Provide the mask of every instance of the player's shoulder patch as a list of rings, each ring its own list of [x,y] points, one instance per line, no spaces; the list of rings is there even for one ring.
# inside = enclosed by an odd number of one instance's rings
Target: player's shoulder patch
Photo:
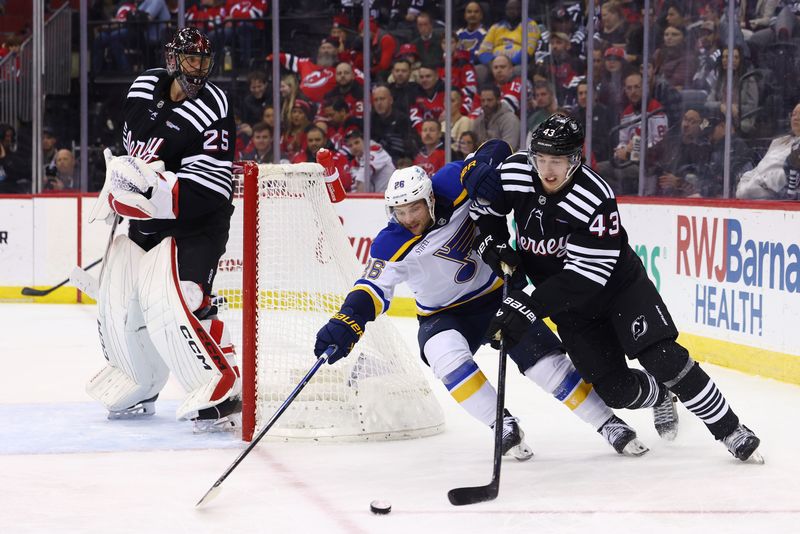
[[[398,261],[402,260],[412,247],[419,240],[421,236],[416,236],[401,225],[391,221],[376,237],[373,241],[370,251],[371,257],[387,261]]]
[[[448,163],[438,171],[431,177],[434,194],[437,198],[445,198],[454,206],[456,206],[468,198],[461,181],[461,173],[466,162],[460,160]]]

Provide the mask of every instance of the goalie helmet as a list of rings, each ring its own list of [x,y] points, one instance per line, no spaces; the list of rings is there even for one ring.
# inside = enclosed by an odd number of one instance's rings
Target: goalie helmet
[[[175,34],[172,39],[165,47],[165,53],[166,67],[169,75],[178,80],[181,88],[190,100],[196,98],[204,86],[213,68],[213,48],[209,39],[196,28],[181,28]]]
[[[420,166],[412,166],[394,171],[388,182],[384,195],[387,214],[391,218],[393,208],[424,199],[427,205],[431,218],[435,220],[434,213],[434,199],[432,182],[425,171]]]
[[[579,168],[583,160],[582,153],[584,142],[584,129],[578,121],[566,115],[557,113],[552,115],[539,125],[532,135],[527,154],[529,162],[538,171],[535,154],[544,154],[569,157],[570,168],[567,174],[568,179]]]

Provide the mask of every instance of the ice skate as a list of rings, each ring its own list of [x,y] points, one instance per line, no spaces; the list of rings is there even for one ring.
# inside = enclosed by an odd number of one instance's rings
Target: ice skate
[[[679,419],[676,404],[678,399],[669,391],[663,401],[653,407],[655,427],[660,437],[668,441],[672,441],[676,438],[678,431],[678,423]]]
[[[158,397],[158,393],[156,395],[148,399],[139,402],[123,410],[109,411],[108,418],[110,420],[116,420],[133,419],[145,416],[151,416],[155,414],[155,402]]]
[[[648,447],[638,440],[635,430],[617,416],[613,415],[597,430],[608,442],[615,450],[619,454],[627,456],[641,456],[649,451]]]
[[[518,419],[510,414],[507,408],[504,412],[502,435],[502,455],[510,454],[519,461],[529,460],[534,454],[532,450],[524,441],[524,433],[518,425]],[[494,423],[491,428],[494,429]]]
[[[228,399],[218,405],[198,411],[198,417],[192,420],[194,424],[193,433],[200,433],[229,432],[234,432],[241,429],[241,418],[242,404],[240,398],[237,397],[232,399]]]
[[[763,464],[764,460],[763,456],[757,450],[760,444],[760,439],[746,426],[739,424],[733,432],[721,440],[726,446],[731,454],[736,458],[744,462]]]

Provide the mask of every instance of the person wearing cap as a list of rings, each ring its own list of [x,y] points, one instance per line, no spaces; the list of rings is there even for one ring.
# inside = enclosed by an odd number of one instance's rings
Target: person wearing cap
[[[612,118],[612,127],[617,125],[623,110],[628,103],[623,89],[625,77],[633,71],[625,59],[625,50],[619,47],[608,47],[602,54],[603,59],[602,64],[604,69],[599,73],[595,71],[596,86],[595,91],[598,96],[598,102],[607,107]]]
[[[519,0],[508,0],[505,7],[505,18],[491,26],[478,51],[478,58],[482,64],[487,65],[498,55],[507,55],[514,65],[518,65],[523,61],[522,44],[522,22],[521,5]],[[526,15],[528,44],[526,58],[532,58],[537,47],[541,34],[538,24]]]
[[[295,157],[297,153],[304,151],[307,147],[306,134],[305,130],[310,125],[314,115],[312,104],[305,100],[301,99],[296,99],[291,109],[289,124],[287,129],[281,138],[281,153],[286,155],[289,160]]]
[[[693,75],[690,86],[694,89],[700,89],[708,92],[715,86],[718,74],[717,69],[721,55],[716,23],[710,21],[702,21],[693,25],[693,31],[695,48],[694,52],[697,59],[697,68]]]
[[[577,82],[585,76],[584,62],[579,59],[573,51],[571,37],[568,33],[556,31],[549,34],[549,52],[536,62],[543,65],[548,69],[551,78],[555,81],[556,95],[559,101],[566,105],[574,103],[575,99],[575,89]]]
[[[42,148],[42,161],[45,169],[50,168],[55,168],[55,158],[58,147],[58,139],[53,128],[50,126],[44,126],[42,129],[42,140],[41,144]]]
[[[392,174],[396,169],[389,154],[376,142],[370,140],[368,158],[365,152],[363,134],[359,128],[352,126],[345,135],[345,143],[354,160],[350,168],[350,173],[353,178],[357,192],[377,192],[382,193],[385,189]],[[369,182],[366,181],[365,170],[368,161],[370,172]]]
[[[427,64],[438,68],[444,66],[443,57],[443,50],[441,44],[441,39],[434,35],[434,31],[432,18],[427,12],[422,12],[416,17],[417,37],[410,42],[416,47],[422,64]]]

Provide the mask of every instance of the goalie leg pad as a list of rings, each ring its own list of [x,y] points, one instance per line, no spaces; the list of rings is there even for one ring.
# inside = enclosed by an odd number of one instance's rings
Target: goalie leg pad
[[[109,253],[107,263],[98,296],[98,331],[103,352],[108,364],[88,382],[86,390],[89,395],[103,403],[110,412],[122,411],[156,395],[163,387],[167,380],[169,371],[159,357],[145,330],[136,295],[138,265],[145,252],[125,235],[116,236]]]
[[[598,429],[614,414],[593,389],[592,384],[586,384],[563,351],[559,350],[549,355],[540,359],[523,374],[571,410],[580,418],[591,425],[594,429]]]
[[[443,330],[426,341],[424,348],[425,355],[436,377],[441,380],[455,400],[472,416],[488,426],[495,422],[497,398],[495,389],[474,361],[467,341],[457,330]]]
[[[241,388],[231,351],[225,352],[220,345],[225,330],[220,321],[210,321],[207,329],[188,306],[182,290],[178,272],[177,246],[173,238],[168,237],[144,255],[139,266],[139,296],[143,317],[152,342],[167,365],[188,395],[177,411],[177,419],[193,419],[199,411],[219,404],[239,394]]]

